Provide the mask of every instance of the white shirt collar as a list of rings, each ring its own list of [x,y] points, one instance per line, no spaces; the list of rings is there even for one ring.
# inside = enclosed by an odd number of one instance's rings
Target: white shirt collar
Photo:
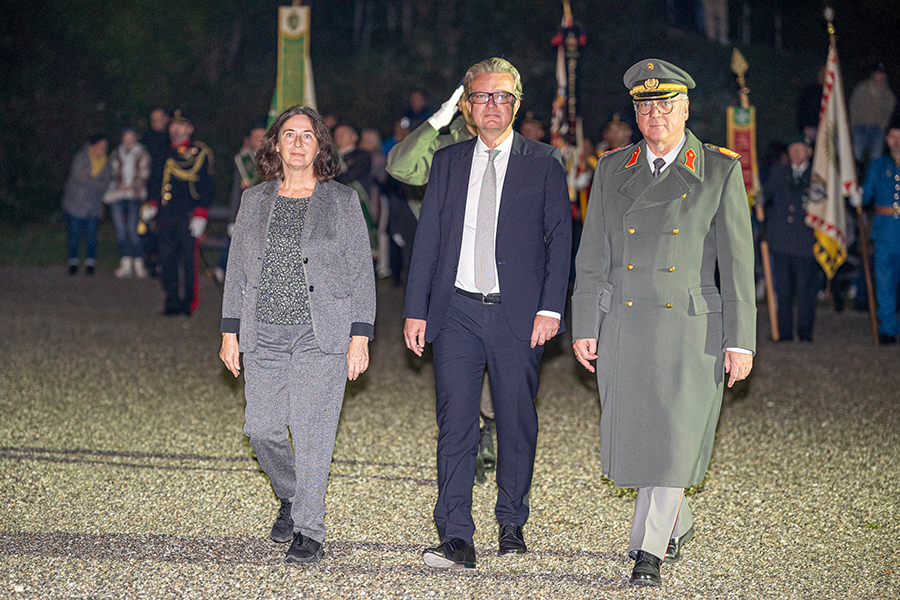
[[[665,155],[661,157],[656,156],[650,149],[649,144],[647,147],[647,159],[652,171],[654,168],[654,160],[657,158],[662,158],[665,162],[660,172],[666,169],[677,157],[686,142],[686,134],[683,134],[681,142],[672,150]]]
[[[510,153],[515,132],[510,132],[509,136],[495,148],[502,153]],[[474,152],[479,156],[484,156],[489,148],[486,145],[478,135]]]

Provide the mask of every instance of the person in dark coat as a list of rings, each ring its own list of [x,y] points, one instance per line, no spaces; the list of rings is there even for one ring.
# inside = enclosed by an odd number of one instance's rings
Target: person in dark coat
[[[644,138],[641,142],[604,154],[599,160],[592,185],[582,239],[576,260],[576,281],[572,298],[573,346],[578,362],[597,375],[602,409],[600,426],[602,471],[620,487],[638,488],[628,553],[635,561],[630,582],[637,585],[661,586],[660,563],[680,560],[682,547],[693,535],[693,517],[682,490],[701,483],[709,465],[724,387],[748,376],[755,348],[756,324],[753,245],[747,198],[737,154],[729,150],[702,143],[685,127],[689,114],[688,90],[695,86],[692,77],[678,67],[657,59],[646,59],[629,68],[623,79],[634,101],[637,124]]]
[[[817,296],[821,281],[821,269],[812,251],[816,242],[813,229],[805,223],[806,207],[809,200],[812,149],[804,137],[800,136],[788,142],[787,150],[789,158],[788,164],[778,165],[773,168],[766,184],[764,200],[766,237],[772,257],[778,312],[779,341],[791,341],[795,339],[793,313],[796,305],[796,336],[802,342],[812,342]]]
[[[433,344],[437,422],[439,426],[437,449],[438,496],[433,515],[441,543],[422,552],[426,565],[437,568],[475,568],[476,556],[473,540],[472,493],[479,440],[480,395],[485,367],[489,375],[497,434],[497,497],[494,514],[499,524],[498,554],[502,556],[526,553],[523,529],[529,514],[528,493],[532,479],[538,429],[534,400],[538,391],[540,362],[544,344],[562,330],[570,260],[571,218],[564,170],[558,148],[526,139],[511,129],[523,93],[518,71],[505,59],[491,58],[471,66],[463,79],[469,110],[479,131],[476,139],[447,146],[434,154],[412,257],[404,308],[406,346],[420,357],[427,342]]]

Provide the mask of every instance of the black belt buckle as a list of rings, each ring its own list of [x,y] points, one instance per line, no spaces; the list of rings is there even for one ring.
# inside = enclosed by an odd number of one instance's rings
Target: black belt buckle
[[[501,304],[501,299],[499,293],[484,295],[480,293],[470,292],[466,290],[456,287],[454,291],[458,294],[471,299],[479,301],[483,304],[489,305],[492,304]]]

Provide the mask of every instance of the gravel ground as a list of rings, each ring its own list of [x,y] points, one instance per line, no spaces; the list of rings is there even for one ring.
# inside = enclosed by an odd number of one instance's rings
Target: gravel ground
[[[420,550],[436,541],[430,514],[435,497],[433,379],[430,364],[415,361],[401,344],[401,291],[379,283],[379,313],[370,371],[348,387],[328,489],[326,560],[307,567],[283,564],[284,547],[266,539],[278,504],[241,431],[243,404],[241,385],[225,372],[217,357],[219,304],[215,287],[204,280],[202,308],[190,319],[158,317],[163,298],[156,281],[119,281],[103,270],[93,278],[65,276],[63,268],[0,268],[0,590],[1,598],[861,598],[900,598],[897,573],[900,484],[900,348],[872,347],[867,315],[820,309],[814,345],[768,343],[768,324],[761,304],[758,356],[750,382],[726,396],[712,463],[704,486],[692,496],[697,532],[680,564],[663,567],[663,590],[631,589],[627,583],[631,562],[625,557],[633,499],[602,482],[598,448],[599,408],[595,381],[575,364],[566,335],[546,351],[538,406],[541,429],[526,537],[531,551],[525,557],[497,558],[493,479],[475,489],[477,571],[431,571],[421,562]]]

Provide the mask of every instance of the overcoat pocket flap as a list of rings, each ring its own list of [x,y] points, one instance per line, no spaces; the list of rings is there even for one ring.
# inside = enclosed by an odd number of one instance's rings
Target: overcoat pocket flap
[[[690,315],[695,316],[706,314],[722,312],[723,305],[721,296],[718,290],[715,286],[706,286],[704,287],[691,288],[688,290],[691,301],[691,308]]]
[[[613,288],[612,284],[606,282],[604,288],[601,293],[599,303],[601,312],[608,313],[610,310],[612,299],[613,292]]]

